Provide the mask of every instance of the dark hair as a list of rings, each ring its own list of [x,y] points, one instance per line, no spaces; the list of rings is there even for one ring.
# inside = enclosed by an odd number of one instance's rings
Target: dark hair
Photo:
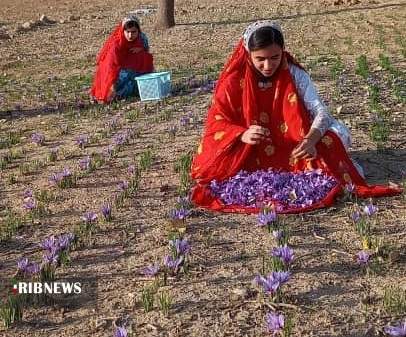
[[[134,21],[135,20],[131,20],[124,23],[126,24],[123,25],[123,29],[126,30],[130,29],[131,28],[138,28],[136,29],[140,32],[141,31],[138,22]]]
[[[275,43],[275,44],[279,45],[283,50],[284,46],[284,39],[282,33],[278,30],[268,26],[269,27],[262,27],[253,32],[249,39],[248,44],[248,50],[253,51],[258,50],[269,46]]]

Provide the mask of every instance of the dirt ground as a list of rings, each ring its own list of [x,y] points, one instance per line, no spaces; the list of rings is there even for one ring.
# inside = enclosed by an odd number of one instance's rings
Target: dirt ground
[[[26,308],[22,321],[7,329],[0,326],[0,336],[113,336],[116,326],[125,326],[132,336],[268,336],[264,314],[274,306],[292,319],[292,336],[343,337],[384,336],[383,326],[406,319],[406,206],[403,196],[371,200],[378,209],[372,235],[386,244],[390,252],[379,266],[379,271],[366,276],[356,261],[362,243],[353,228],[349,215],[352,205],[340,199],[335,206],[303,214],[280,216],[292,233],[290,244],[295,252],[292,281],[287,284],[285,305],[270,304],[253,282],[274,244],[272,237],[259,228],[255,216],[215,213],[193,208],[184,233],[191,243],[190,272],[168,278],[167,285],[160,287],[152,310],[146,313],[141,303],[143,289],[152,285],[152,279],[141,275],[140,270],[169,253],[167,216],[176,202],[180,180],[174,166],[184,154],[195,151],[203,131],[205,115],[211,100],[211,92],[196,95],[178,94],[156,104],[130,100],[105,108],[89,103],[87,92],[95,71],[95,58],[103,42],[127,11],[156,8],[156,1],[129,2],[120,0],[0,1],[0,139],[5,139],[11,130],[21,135],[20,142],[9,147],[15,158],[0,171],[0,226],[7,226],[7,208],[24,217],[23,190],[45,191],[52,196],[46,206],[47,214],[32,222],[28,221],[9,238],[0,241],[0,260],[1,282],[10,286],[10,293],[1,293],[2,298],[10,295],[17,264],[22,257],[35,258],[38,254],[38,244],[49,236],[70,232],[90,209],[99,213],[101,205],[113,199],[119,190],[117,186],[128,177],[127,166],[139,163],[148,150],[152,153],[151,164],[142,174],[138,190],[125,199],[124,204],[115,208],[112,222],[98,221],[92,240],[72,251],[70,264],[57,270],[57,278],[79,279],[92,285],[91,298],[81,305],[42,305]],[[142,28],[148,36],[157,70],[171,70],[173,82],[178,84],[192,76],[199,78],[218,73],[248,24],[253,21],[266,18],[280,20],[286,35],[287,49],[305,65],[334,116],[348,125],[353,136],[352,156],[362,164],[369,184],[400,184],[406,168],[405,101],[398,101],[392,88],[394,81],[382,62],[383,54],[406,82],[406,2],[377,0],[271,1],[258,2],[238,1],[176,0],[175,5],[175,27],[165,32],[153,30],[155,13],[139,14]],[[100,155],[115,135],[130,129],[136,133],[121,149],[117,156],[90,173],[81,175],[74,188],[59,189],[49,183],[50,175],[67,167],[75,168],[82,157]],[[371,125],[366,84],[357,73],[357,60],[362,54],[367,56],[371,73],[381,81],[380,103],[388,115],[389,137],[382,150],[369,138]],[[384,304],[385,292],[393,288],[402,305],[396,314]],[[168,316],[160,309],[158,298],[161,293],[171,293],[173,303]],[[99,135],[81,151],[74,142],[78,135]],[[169,135],[168,128],[179,123],[181,117],[189,118],[189,126],[178,131],[175,137]],[[345,80],[345,90],[337,94],[337,80],[332,74],[336,66]],[[29,141],[32,133],[45,134],[45,142],[41,147]],[[46,161],[50,148],[60,148],[57,162]],[[113,118],[119,126],[106,136],[103,132]],[[69,133],[61,134],[59,125],[69,125]],[[369,201],[359,200],[360,206]]]

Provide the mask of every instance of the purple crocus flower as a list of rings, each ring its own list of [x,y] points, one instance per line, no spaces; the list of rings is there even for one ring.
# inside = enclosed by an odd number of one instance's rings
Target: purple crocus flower
[[[352,221],[356,223],[360,221],[361,219],[361,214],[359,212],[355,212],[353,213],[352,213],[351,217]]]
[[[272,211],[268,212],[266,212],[258,214],[257,217],[258,222],[260,227],[266,227],[270,226],[275,223],[276,219],[276,212]]]
[[[58,246],[56,239],[54,235],[53,235],[48,238],[47,238],[43,241],[44,242],[38,245],[43,249],[48,250],[52,250],[56,247]]]
[[[283,234],[283,229],[280,229],[272,231],[272,234],[277,241],[278,241],[282,238]]]
[[[405,337],[406,335],[406,320],[401,323],[396,324],[398,325],[393,326],[389,325],[384,327],[384,329],[385,333],[391,336]]]
[[[278,282],[270,275],[267,277],[265,277],[261,275],[260,275],[254,279],[257,284],[262,286],[265,294],[273,296],[275,294],[276,294],[281,284]]]
[[[69,249],[74,238],[74,234],[73,233],[69,233],[60,237],[59,240],[58,245],[59,249],[67,251]]]
[[[52,173],[51,177],[49,179],[51,183],[57,184],[62,178],[61,174],[59,173]]]
[[[281,285],[289,281],[291,277],[291,275],[290,271],[273,271],[266,277],[259,275],[259,276],[255,278],[256,283],[263,286],[264,293],[272,296],[276,294],[279,289]]]
[[[135,165],[131,165],[127,168],[129,169],[127,170],[130,175],[132,175],[136,172],[136,168]]]
[[[21,260],[17,262],[17,266],[18,270],[25,271],[27,266],[28,266],[29,263],[27,258],[25,258],[21,259]]]
[[[61,173],[61,177],[64,178],[68,177],[72,175],[72,171],[68,168],[64,168],[62,172]]]
[[[119,134],[113,137],[113,142],[114,140],[115,145],[122,145],[126,140],[126,136],[123,134]]]
[[[36,133],[35,133],[31,135],[31,141],[37,144],[41,144],[44,140],[44,139],[43,135]]]
[[[53,248],[51,251],[43,253],[43,263],[46,264],[50,264],[57,265],[59,256],[58,255],[58,249],[57,247],[53,247]]]
[[[123,180],[118,186],[120,190],[125,191],[129,186],[129,182],[125,180]]]
[[[371,204],[364,206],[363,210],[365,214],[368,214],[366,215],[370,216],[374,215],[377,211],[376,207],[371,203]]]
[[[353,184],[345,184],[345,188],[348,193],[353,194],[355,191],[355,185]]]
[[[271,255],[278,258],[280,258],[285,266],[289,266],[292,262],[294,258],[294,254],[293,249],[291,249],[286,243],[285,245],[275,248],[273,248]]]
[[[269,332],[273,334],[273,336],[277,336],[284,327],[285,323],[285,318],[283,314],[278,314],[274,312],[270,313],[266,313],[267,327]]]
[[[28,210],[31,210],[35,208],[36,207],[36,203],[34,199],[32,198],[28,198],[28,199],[24,201],[24,208]]]
[[[175,208],[171,214],[169,215],[169,219],[172,220],[182,220],[182,221],[186,219],[186,218],[190,212],[190,210],[187,210],[182,206]]]
[[[34,275],[38,274],[40,272],[41,268],[39,264],[35,262],[27,262],[27,263],[24,268],[20,270],[29,274]]]
[[[87,157],[81,159],[78,164],[78,168],[83,171],[87,170],[88,169],[89,169],[91,163],[91,159],[88,155]]]
[[[108,203],[104,205],[101,208],[101,212],[103,216],[105,219],[110,218],[111,218],[111,205]]]
[[[171,274],[176,274],[177,269],[182,265],[184,258],[184,256],[181,256],[175,260],[174,261],[171,255],[166,255],[164,259],[164,265],[167,267]]]
[[[153,265],[152,266],[148,266],[141,272],[143,275],[150,276],[155,276],[157,275],[159,271],[159,267],[158,262],[155,261]]]
[[[103,150],[103,156],[109,158],[107,157],[111,157],[113,152],[113,148],[110,144],[108,147]]]
[[[24,194],[23,194],[25,198],[29,198],[33,197],[33,193],[32,190],[28,189],[27,188],[24,192]]]
[[[367,264],[369,261],[371,254],[365,251],[360,251],[358,255],[358,262],[361,264]]]
[[[127,332],[125,328],[123,327],[117,327],[117,328],[113,336],[114,337],[127,337]]]
[[[87,142],[89,141],[89,137],[84,135],[81,135],[76,138],[76,141],[79,146],[84,147]]]
[[[188,240],[186,239],[181,240],[177,239],[173,241],[171,240],[169,241],[169,245],[176,251],[177,255],[178,256],[182,256],[188,254],[190,250],[190,244]]]
[[[83,217],[81,217],[81,220],[86,223],[91,223],[95,221],[98,217],[96,213],[92,210],[90,210],[87,214],[87,216]]]

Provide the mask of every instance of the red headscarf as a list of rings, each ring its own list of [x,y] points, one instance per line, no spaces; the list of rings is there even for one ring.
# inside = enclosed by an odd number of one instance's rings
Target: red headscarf
[[[139,35],[134,41],[130,42],[125,38],[124,33],[123,25],[121,22],[109,37],[103,46],[97,58],[97,69],[94,80],[94,84],[90,90],[90,94],[98,100],[102,100],[107,104],[107,97],[112,85],[117,81],[120,69],[130,69],[135,71],[138,73],[148,73],[153,71],[153,56],[147,51],[140,37],[141,31],[139,31]],[[135,53],[131,52],[130,49],[136,47],[145,48],[141,52]]]
[[[363,177],[358,173],[340,139],[334,132],[328,131],[316,145],[318,156],[316,160],[296,159],[291,158],[292,151],[308,132],[311,125],[311,120],[298,95],[287,62],[292,62],[301,67],[288,52],[283,52],[281,65],[272,78],[272,87],[266,90],[258,87],[259,77],[252,64],[241,40],[219,77],[212,103],[207,116],[205,133],[192,163],[191,178],[197,182],[192,194],[192,200],[196,205],[210,209],[228,212],[242,212],[251,213],[258,212],[259,208],[251,208],[238,205],[225,205],[220,199],[213,197],[208,184],[215,179],[220,182],[235,175],[239,170],[244,169],[252,172],[256,170],[272,168],[278,170],[294,172],[320,168],[324,172],[334,177],[342,184],[354,184],[357,196],[368,197],[399,194],[403,190],[379,186],[367,186]],[[262,125],[270,128],[270,135],[267,142],[263,142],[259,145],[251,145],[241,142],[240,137],[251,125]],[[324,200],[302,208],[284,209],[284,213],[305,211],[329,205],[334,202],[334,196],[341,192],[341,188],[338,184]]]

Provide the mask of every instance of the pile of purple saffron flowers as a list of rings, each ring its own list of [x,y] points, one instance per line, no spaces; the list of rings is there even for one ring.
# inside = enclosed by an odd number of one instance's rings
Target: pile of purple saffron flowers
[[[290,172],[280,172],[270,169],[266,170],[260,170],[250,173],[243,170],[239,171],[236,175],[222,182],[214,180],[210,183],[210,187],[212,195],[221,199],[227,205],[240,205],[248,207],[255,207],[259,204],[264,204],[274,202],[281,204],[282,209],[291,208],[298,208],[308,206],[324,199],[328,194],[338,183],[334,178],[323,173],[321,169],[312,170],[294,173]]]

